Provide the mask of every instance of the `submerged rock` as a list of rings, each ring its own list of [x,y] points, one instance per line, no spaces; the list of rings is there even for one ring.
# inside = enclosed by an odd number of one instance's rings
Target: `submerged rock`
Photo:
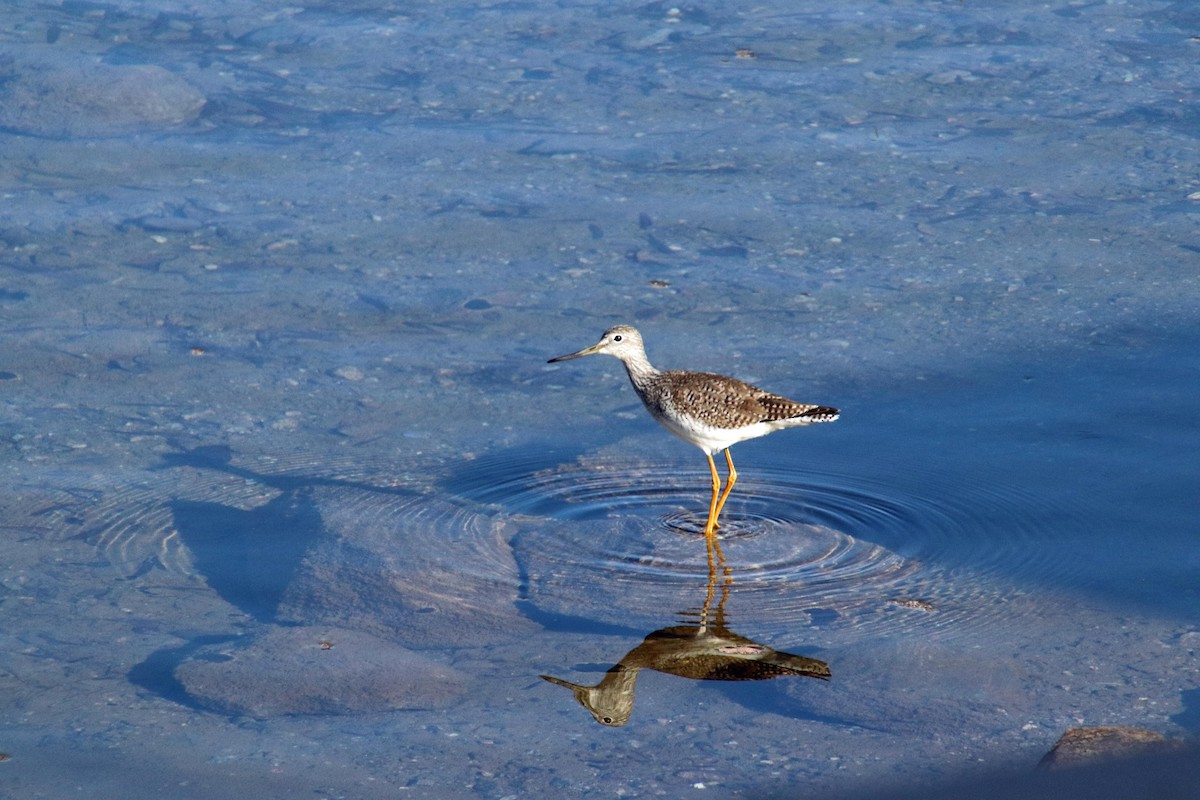
[[[260,718],[291,714],[347,714],[410,709],[446,708],[465,692],[466,679],[450,667],[395,644],[361,632],[315,627],[268,627],[261,633],[238,640],[201,648],[176,667],[174,677],[196,704],[219,713]]]
[[[1057,768],[1077,766],[1104,759],[1119,758],[1142,754],[1153,751],[1161,751],[1173,745],[1160,733],[1146,729],[1118,726],[1069,728],[1039,763],[1039,768]]]
[[[183,79],[163,68],[151,65],[59,64],[11,62],[0,67],[0,126],[31,135],[55,138],[117,136],[144,130],[176,126],[194,120],[206,102],[206,98]]]

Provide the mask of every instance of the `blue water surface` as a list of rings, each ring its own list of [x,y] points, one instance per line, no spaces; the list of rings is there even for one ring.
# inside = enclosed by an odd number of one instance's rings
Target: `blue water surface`
[[[1109,725],[1141,728],[1190,746],[1200,728],[1200,545],[1195,397],[1200,371],[1195,82],[1200,13],[1188,3],[755,2],[301,3],[0,3],[0,508],[1,795],[15,797],[618,797],[1072,796],[1155,777],[1157,796],[1188,797],[1198,783],[1192,754],[1065,779],[1034,767],[1068,728]],[[725,372],[798,400],[841,407],[842,419],[737,445],[738,483],[723,514],[719,556],[703,542],[710,478],[702,453],[655,426],[611,358],[545,364],[621,322],[638,326],[656,366]],[[827,663],[828,681],[796,666]]]

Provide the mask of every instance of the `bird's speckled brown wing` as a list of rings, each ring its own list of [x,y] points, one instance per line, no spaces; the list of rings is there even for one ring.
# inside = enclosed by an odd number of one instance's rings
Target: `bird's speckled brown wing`
[[[833,408],[800,403],[762,390],[736,379],[716,374],[681,371],[668,371],[657,375],[665,390],[662,404],[679,409],[713,427],[730,429],[748,426],[763,422],[808,418],[813,422],[829,421],[837,417],[838,411]]]

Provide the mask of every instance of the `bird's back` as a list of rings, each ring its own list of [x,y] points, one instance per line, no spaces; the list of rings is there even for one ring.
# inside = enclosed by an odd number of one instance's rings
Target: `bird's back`
[[[787,426],[832,420],[838,415],[837,409],[798,402],[765,391],[745,382],[720,374],[675,370],[658,373],[652,380],[648,391],[638,390],[653,415],[661,418],[660,414],[679,420],[684,419],[712,428],[723,429],[744,428],[762,423],[783,423]]]

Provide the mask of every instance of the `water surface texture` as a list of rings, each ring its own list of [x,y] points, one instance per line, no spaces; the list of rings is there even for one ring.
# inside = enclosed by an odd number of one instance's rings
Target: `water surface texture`
[[[1200,9],[1190,2],[585,2],[113,2],[0,3],[0,695],[0,796],[134,798],[879,797],[970,784],[1027,786],[1041,757],[1070,727],[1125,724],[1187,743],[1200,733],[1200,498],[1197,488],[1200,274],[1197,72]],[[736,445],[740,479],[724,511],[717,553],[702,538],[710,481],[702,453],[662,431],[642,409],[617,361],[600,357],[547,366],[622,321],[639,327],[655,366],[724,372],[801,401],[841,407],[841,420]]]

